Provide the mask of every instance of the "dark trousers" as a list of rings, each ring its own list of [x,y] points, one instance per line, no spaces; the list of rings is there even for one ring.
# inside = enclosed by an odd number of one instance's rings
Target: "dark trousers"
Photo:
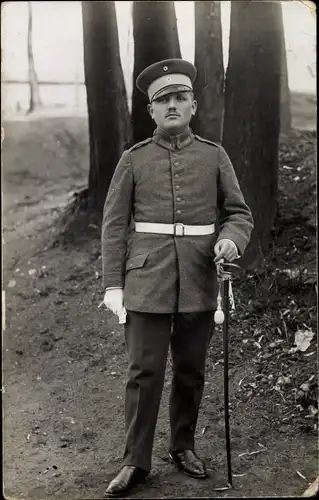
[[[169,451],[181,451],[187,449],[194,450],[194,437],[200,404],[204,387],[205,363],[207,350],[211,335],[213,313],[209,311],[195,313],[155,314],[127,311],[127,321],[125,327],[125,339],[128,353],[129,365],[129,375],[126,387],[125,404],[126,441],[123,461],[124,465],[135,465],[147,471],[151,470],[151,460],[154,436],[158,413],[163,387],[169,346],[171,346],[173,376],[172,381],[169,412],[171,432]]]

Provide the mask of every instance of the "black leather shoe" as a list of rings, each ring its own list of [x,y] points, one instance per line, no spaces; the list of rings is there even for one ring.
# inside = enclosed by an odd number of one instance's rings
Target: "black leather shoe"
[[[110,483],[105,493],[105,496],[110,498],[117,497],[124,495],[130,491],[134,487],[143,482],[148,474],[148,472],[138,467],[132,466],[123,466],[119,473],[116,476]]]
[[[168,454],[172,462],[176,464],[180,470],[181,470],[186,474],[192,477],[197,478],[207,478],[207,472],[204,464],[201,460],[196,454],[193,450],[186,450],[179,452],[172,452]]]

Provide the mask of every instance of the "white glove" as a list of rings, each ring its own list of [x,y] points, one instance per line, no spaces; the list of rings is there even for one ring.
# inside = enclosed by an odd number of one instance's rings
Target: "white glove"
[[[230,262],[238,258],[239,258],[237,246],[232,240],[228,239],[222,239],[217,241],[214,248],[215,257],[214,262],[217,263],[221,263],[221,261],[225,259],[229,261]]]
[[[123,288],[112,288],[105,291],[104,299],[104,303],[106,307],[119,317],[120,323],[125,323],[126,311],[124,307],[123,292]]]

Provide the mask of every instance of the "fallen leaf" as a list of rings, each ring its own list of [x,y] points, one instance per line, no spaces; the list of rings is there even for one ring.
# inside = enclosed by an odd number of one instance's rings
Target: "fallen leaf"
[[[300,388],[302,391],[306,393],[309,392],[310,387],[309,383],[305,383],[301,384]]]
[[[298,347],[293,347],[288,350],[288,354],[293,354],[297,352],[298,351]]]
[[[307,350],[310,345],[311,341],[313,338],[315,334],[312,330],[297,330],[296,334],[295,335],[295,344],[297,347],[297,349],[303,352]]]
[[[35,276],[37,271],[35,270],[37,269],[29,269],[28,273],[30,277],[31,276]]]
[[[290,383],[291,381],[291,376],[282,376],[277,379],[276,385],[286,385]]]
[[[16,280],[10,280],[8,284],[9,289],[10,288],[14,288],[16,284]]]

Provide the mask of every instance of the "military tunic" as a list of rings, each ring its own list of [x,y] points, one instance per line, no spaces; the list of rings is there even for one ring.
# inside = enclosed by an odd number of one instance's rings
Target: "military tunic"
[[[241,255],[244,251],[249,241],[253,225],[252,215],[244,200],[233,166],[223,147],[194,135],[190,128],[177,137],[169,136],[157,127],[153,137],[134,146],[124,152],[115,170],[105,202],[102,227],[102,259],[103,283],[105,287],[124,287],[124,305],[127,310],[150,313],[196,312],[216,309],[216,269],[213,259],[213,249],[217,239],[229,238],[236,244]],[[182,236],[142,233],[129,230],[134,222],[179,223],[190,225],[207,225],[220,221],[220,234],[200,236]]]

